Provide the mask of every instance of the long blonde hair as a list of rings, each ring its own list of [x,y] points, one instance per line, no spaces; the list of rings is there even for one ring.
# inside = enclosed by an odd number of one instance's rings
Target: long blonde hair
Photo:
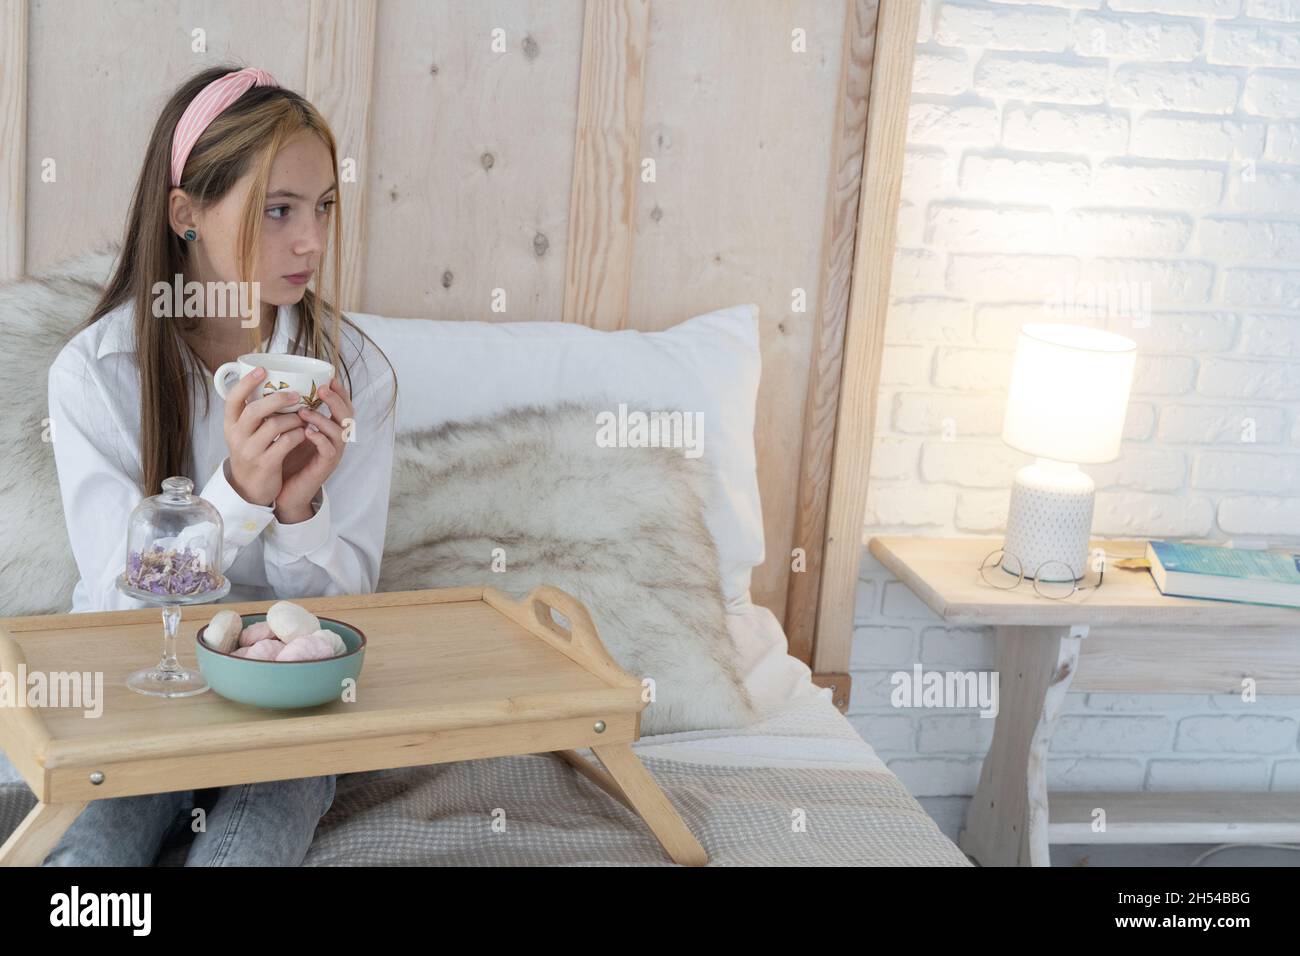
[[[153,289],[159,281],[170,287],[176,274],[185,275],[189,261],[189,244],[171,229],[169,217],[170,167],[172,134],[188,103],[211,82],[241,66],[218,66],[201,71],[183,83],[167,101],[153,129],[133,197],[118,264],[92,314],[73,334],[95,323],[126,301],[133,300],[136,355],[141,381],[140,399],[142,494],[159,494],[163,478],[186,473],[193,413],[190,384],[207,378],[201,360],[181,331],[192,332],[202,320],[180,317],[163,323],[152,318]],[[180,185],[201,209],[219,202],[250,168],[255,172],[241,218],[237,242],[238,281],[252,282],[252,264],[258,261],[262,221],[271,164],[282,144],[303,130],[313,131],[329,151],[333,168],[338,169],[336,143],[328,124],[307,100],[287,88],[254,86],[211,121],[189,153]],[[325,298],[307,289],[299,305],[299,330],[288,351],[322,358],[344,371],[349,394],[353,395],[351,369],[344,365],[339,347],[341,325],[349,325],[391,365],[379,346],[339,309],[341,270],[341,205],[333,206],[332,239],[321,264],[330,259],[331,297]],[[250,352],[262,348],[261,315],[250,329]],[[396,372],[388,414],[396,412]],[[190,475],[199,488],[208,476]],[[206,413],[210,391],[202,387]],[[323,269],[318,274],[318,288],[324,288]],[[333,314],[326,332],[324,313]]]

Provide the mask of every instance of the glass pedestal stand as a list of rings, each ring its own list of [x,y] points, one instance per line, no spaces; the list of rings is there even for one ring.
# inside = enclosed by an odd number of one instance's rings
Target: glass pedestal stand
[[[166,595],[140,589],[127,584],[125,572],[117,578],[117,588],[129,596],[161,606],[164,626],[162,658],[157,666],[136,671],[128,677],[126,683],[129,688],[144,695],[162,697],[184,697],[197,695],[210,688],[200,671],[183,668],[177,660],[175,642],[180,616],[180,606],[214,602],[230,592],[230,579],[223,577],[220,588],[196,595]]]

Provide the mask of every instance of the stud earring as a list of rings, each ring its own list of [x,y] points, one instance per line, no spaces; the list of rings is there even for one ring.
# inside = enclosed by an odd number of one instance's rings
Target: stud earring
[[[193,229],[187,229],[184,234],[184,238],[189,241],[193,241],[197,239],[197,232]]]

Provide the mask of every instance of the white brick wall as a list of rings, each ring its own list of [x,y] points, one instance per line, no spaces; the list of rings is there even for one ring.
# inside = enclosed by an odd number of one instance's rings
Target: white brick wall
[[[1261,537],[1300,545],[1300,0],[929,0],[920,27],[895,269],[865,533],[1001,534],[1014,470],[1029,459],[999,441],[1006,383],[1017,330],[1025,321],[1091,321],[1136,339],[1141,350],[1120,461],[1086,468],[1098,485],[1094,531],[1101,536]],[[1300,698],[1262,698],[1250,705],[1233,696],[1077,694],[1068,697],[1049,755],[1049,786],[1055,788],[1300,790]],[[864,551],[851,667],[855,679],[850,719],[915,794],[971,794],[994,724],[973,711],[891,707],[891,674],[920,661],[925,669],[991,670],[995,649],[990,629],[947,627]],[[1088,304],[1128,293],[1129,315],[1093,317]]]

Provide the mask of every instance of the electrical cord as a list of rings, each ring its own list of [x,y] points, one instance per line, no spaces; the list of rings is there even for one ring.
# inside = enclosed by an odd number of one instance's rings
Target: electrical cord
[[[1197,857],[1189,866],[1200,866],[1202,861],[1215,854],[1227,849],[1248,847],[1253,848],[1260,847],[1300,852],[1300,845],[1269,843],[1227,843],[1216,846]]]

